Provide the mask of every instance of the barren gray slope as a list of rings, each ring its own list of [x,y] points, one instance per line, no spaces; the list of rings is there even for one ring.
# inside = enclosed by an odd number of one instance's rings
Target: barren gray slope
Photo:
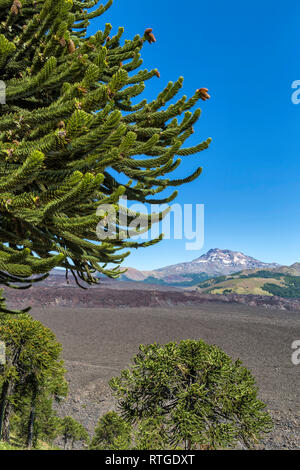
[[[300,314],[277,311],[267,311],[240,305],[204,305],[194,308],[175,307],[171,309],[60,309],[34,310],[34,316],[53,329],[64,346],[64,356],[67,362],[71,384],[71,398],[65,406],[64,412],[72,414],[80,419],[92,430],[100,414],[111,408],[113,404],[107,385],[109,378],[116,374],[129,363],[130,359],[137,351],[140,343],[165,342],[190,338],[201,338],[222,348],[235,359],[240,358],[255,374],[259,385],[261,398],[266,401],[274,416],[278,419],[277,432],[270,446],[274,448],[287,446],[293,448],[300,446],[299,416],[300,366],[293,365],[291,361],[291,345],[293,341],[300,338]],[[84,402],[86,409],[81,408]]]

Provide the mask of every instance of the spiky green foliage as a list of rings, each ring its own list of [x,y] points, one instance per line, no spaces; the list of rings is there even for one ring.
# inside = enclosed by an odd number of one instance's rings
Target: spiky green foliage
[[[17,432],[20,437],[24,437],[30,447],[35,439],[38,433],[42,431],[43,408],[46,400],[50,406],[53,399],[59,400],[66,395],[68,387],[64,376],[66,371],[61,356],[62,348],[52,331],[30,316],[26,314],[15,317],[0,314],[0,341],[3,341],[6,347],[6,363],[0,374],[0,439],[9,440],[9,426],[12,415],[16,413],[21,423]],[[38,423],[34,422],[38,416]],[[22,424],[26,423],[25,430]]]
[[[124,420],[114,411],[109,411],[100,418],[97,425],[95,429],[94,435],[89,447],[89,450],[126,450],[130,449],[132,438],[132,430],[131,425]]]
[[[153,440],[151,421],[155,423],[158,434],[153,442],[167,449],[197,449],[202,448],[209,449],[228,448],[234,446],[239,442],[250,448],[266,433],[272,429],[272,421],[265,409],[265,404],[258,399],[255,380],[250,371],[245,368],[240,361],[234,361],[219,348],[205,343],[204,341],[186,340],[179,343],[172,342],[165,345],[154,344],[146,346],[141,345],[139,354],[134,357],[132,367],[123,371],[120,376],[112,379],[110,385],[117,399],[124,418],[132,423],[146,421],[146,428],[140,430],[140,445],[144,445],[149,431],[149,439]]]
[[[83,442],[87,442],[89,438],[88,434],[86,430],[83,425],[82,425],[73,418],[69,416],[67,416],[60,420],[59,427],[59,434],[62,435],[64,443],[64,448],[67,448],[69,441],[71,444],[71,448],[73,448],[75,443],[79,441]]]
[[[89,37],[87,31],[90,20],[100,17],[112,4],[111,0],[95,9],[98,0],[0,0],[0,73],[6,85],[6,105],[0,106],[0,283],[7,285],[28,285],[33,276],[48,273],[54,266],[60,266],[89,283],[95,282],[94,272],[101,272],[112,277],[118,276],[120,264],[128,253],[127,249],[150,245],[158,240],[141,243],[129,239],[134,234],[119,225],[122,209],[117,205],[121,196],[126,195],[129,200],[156,203],[169,202],[176,197],[177,191],[156,200],[155,195],[170,187],[175,187],[197,178],[201,172],[201,167],[190,176],[181,180],[168,179],[166,175],[176,169],[181,161],[178,157],[185,157],[199,152],[208,147],[210,139],[192,148],[183,148],[185,142],[193,132],[193,126],[200,116],[200,110],[191,111],[203,94],[200,89],[189,99],[185,96],[174,100],[183,85],[183,77],[174,83],[170,82],[154,101],[137,100],[144,90],[146,81],[160,74],[155,70],[138,70],[142,64],[140,52],[148,37],[138,35],[131,40],[122,41],[124,29],[120,27],[116,35],[111,36],[112,25],[106,24],[105,29]],[[100,205],[115,204],[118,209],[114,232],[125,231],[125,235],[116,239],[108,238],[99,242],[95,228],[107,213],[97,211]],[[149,222],[147,216],[139,231],[148,230]],[[136,215],[128,213],[128,227]],[[108,262],[117,265],[114,269],[107,269]],[[165,214],[157,214],[159,219]]]

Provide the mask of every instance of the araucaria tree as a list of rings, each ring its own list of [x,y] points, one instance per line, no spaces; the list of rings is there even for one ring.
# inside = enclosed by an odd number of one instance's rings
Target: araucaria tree
[[[123,418],[133,424],[146,422],[146,431],[150,429],[148,422],[156,420],[157,439],[151,439],[153,443],[157,442],[160,450],[163,444],[165,449],[213,449],[228,448],[240,443],[248,448],[252,447],[264,434],[272,429],[272,420],[265,410],[265,406],[257,397],[257,389],[254,377],[239,361],[234,361],[216,346],[209,345],[202,341],[187,340],[162,346],[157,344],[146,346],[141,345],[139,354],[134,357],[132,367],[122,372],[120,377],[112,379],[110,384],[119,403]]]
[[[94,435],[89,447],[89,450],[127,450],[131,448],[132,435],[133,431],[129,423],[125,421],[125,420],[114,411],[109,411],[99,419],[98,423],[95,429]]]
[[[152,203],[170,202],[176,197],[177,191],[160,196],[156,196],[169,187],[176,187],[199,177],[201,168],[185,178],[172,180],[166,176],[179,166],[181,159],[208,148],[210,139],[190,148],[184,144],[194,131],[194,125],[200,116],[200,109],[193,108],[200,99],[209,99],[206,88],[198,89],[190,99],[185,96],[175,99],[183,84],[183,77],[174,83],[170,82],[155,100],[138,99],[145,89],[145,82],[153,77],[157,80],[160,75],[158,70],[137,70],[143,65],[140,53],[145,43],[152,43],[156,41],[151,28],[130,40],[122,41],[123,27],[113,36],[110,23],[91,37],[86,34],[90,20],[98,18],[111,6],[112,0],[94,9],[98,0],[0,0],[0,76],[6,87],[6,103],[0,106],[0,284],[10,286],[30,285],[32,280],[47,273],[55,266],[63,267],[80,281],[94,283],[97,271],[113,277],[120,273],[120,265],[130,249],[148,245],[158,240],[142,243],[130,239],[133,234],[129,227],[136,214],[127,211],[127,224],[123,227],[121,218],[127,210],[118,204],[121,196],[126,196],[128,200]],[[100,243],[96,228],[100,221],[105,226],[107,210],[100,212],[98,208],[107,204],[116,205],[117,215],[114,229],[106,237],[104,228]],[[147,230],[150,221],[145,217],[138,230]],[[113,263],[116,268],[108,269],[107,263]]]
[[[9,441],[11,418],[14,413],[21,417],[22,431],[18,433],[24,440],[29,449],[36,440],[36,419],[40,413],[40,409],[47,400],[51,410],[52,400],[66,396],[68,387],[64,376],[66,372],[61,357],[62,346],[57,342],[54,333],[29,315],[25,314],[20,316],[10,317],[0,314],[0,341],[3,341],[6,347],[6,363],[0,375],[0,440]]]
[[[67,449],[69,442],[71,443],[71,448],[73,449],[75,442],[81,441],[83,443],[87,442],[89,438],[88,434],[85,428],[78,422],[70,416],[66,416],[60,420],[59,429],[59,434],[63,437],[64,445],[64,449]]]

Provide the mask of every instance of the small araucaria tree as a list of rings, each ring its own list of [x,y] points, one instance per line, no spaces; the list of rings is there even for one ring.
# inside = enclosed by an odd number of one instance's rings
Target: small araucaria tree
[[[15,317],[0,315],[0,340],[6,345],[6,363],[0,375],[0,440],[9,441],[10,418],[13,412],[21,410],[23,424],[26,420],[26,430],[22,429],[22,438],[26,434],[25,442],[30,449],[35,439],[34,432],[36,415],[41,403],[45,399],[60,399],[67,395],[68,386],[64,377],[65,373],[64,364],[61,358],[62,347],[58,342],[53,332],[48,328],[44,327],[42,323],[34,319],[29,315],[25,314]],[[27,414],[27,420],[24,414],[24,408]]]
[[[67,416],[60,420],[59,433],[63,438],[64,444],[64,449],[68,449],[67,448],[70,443],[73,450],[75,442],[81,441],[82,443],[86,443],[89,437],[87,432],[85,428],[78,422],[74,418]]]
[[[130,449],[132,438],[133,431],[129,423],[127,422],[120,416],[114,411],[109,411],[99,419],[98,423],[95,429],[94,435],[89,447],[89,450],[126,450]]]
[[[147,346],[141,345],[139,354],[133,358],[132,368],[122,371],[121,376],[111,380],[110,384],[118,401],[124,419],[133,424],[152,421],[156,421],[157,439],[152,439],[154,444],[163,445],[165,449],[210,449],[229,448],[239,443],[248,448],[252,447],[267,432],[272,428],[271,418],[265,410],[265,406],[257,397],[257,390],[254,377],[239,361],[235,362],[218,347],[207,344],[203,341],[186,340],[179,343],[169,343],[164,346],[156,344]]]
[[[55,266],[62,267],[84,282],[96,282],[95,273],[100,272],[113,277],[119,275],[121,263],[130,249],[151,244],[159,240],[142,243],[130,240],[133,233],[128,228],[136,215],[118,205],[121,195],[129,200],[152,203],[168,203],[176,197],[176,191],[159,199],[155,196],[169,187],[175,187],[195,179],[201,172],[201,167],[186,178],[173,180],[165,177],[179,166],[180,158],[195,154],[208,147],[210,139],[187,149],[184,144],[194,131],[193,127],[200,116],[200,109],[190,111],[200,99],[209,99],[206,88],[198,89],[190,99],[185,96],[175,99],[183,84],[183,77],[174,83],[170,82],[157,98],[150,102],[136,99],[145,90],[145,82],[153,77],[160,77],[158,70],[138,70],[142,64],[140,52],[146,42],[153,43],[155,38],[150,28],[142,35],[122,42],[123,28],[119,28],[117,35],[111,35],[112,26],[107,23],[104,30],[88,37],[87,30],[90,20],[98,18],[111,6],[112,0],[94,9],[98,0],[0,0],[0,76],[6,87],[6,103],[0,106],[0,284],[10,286],[31,285],[33,279],[41,278]],[[117,213],[113,233],[106,237],[104,228],[100,243],[96,228],[100,222],[105,226],[107,211],[96,211],[102,204],[105,209],[107,204],[116,205]],[[139,228],[140,232],[149,229],[149,219],[145,217]],[[121,218],[125,213],[128,217],[124,227]],[[106,268],[108,263],[114,263],[115,269]]]

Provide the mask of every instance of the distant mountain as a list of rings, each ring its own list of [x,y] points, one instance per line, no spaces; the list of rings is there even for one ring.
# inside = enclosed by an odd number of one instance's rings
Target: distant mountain
[[[293,265],[289,266],[282,266],[278,268],[278,267],[273,269],[274,271],[289,275],[294,276],[300,276],[300,263],[294,263]]]
[[[147,291],[153,289],[165,291],[170,290],[178,291],[178,287],[189,288],[197,291],[201,294],[220,294],[228,297],[233,296],[236,302],[238,297],[250,295],[291,299],[300,299],[300,263],[295,263],[290,266],[282,266],[275,263],[265,263],[242,253],[228,250],[213,249],[191,262],[182,263],[151,271],[141,271],[131,268],[121,277],[121,281],[131,281],[126,283],[102,277],[100,285],[102,288],[121,289],[134,289]],[[41,285],[47,287],[77,287],[71,275],[67,281],[64,270],[54,269],[51,274]],[[96,284],[93,289],[99,289]]]
[[[126,272],[125,275],[122,276],[121,279],[125,279],[133,281],[143,281],[148,278],[154,276],[154,271],[140,271],[136,269],[128,267]]]
[[[284,274],[288,269],[290,274],[296,275],[300,274],[300,263],[296,263],[292,266],[288,268],[274,263],[265,263],[242,253],[229,250],[222,250],[217,248],[210,250],[205,254],[190,262],[186,262],[173,265],[150,271],[142,271],[132,268],[127,268],[127,272],[121,276],[120,280],[149,284],[155,284],[160,286],[193,287],[210,278],[227,275],[241,271],[258,269],[262,270],[271,269],[275,269],[278,273],[281,269]],[[69,275],[69,282],[65,278],[65,270],[54,269],[43,285],[49,285],[70,286],[75,285],[72,275]],[[106,282],[105,277],[102,282]]]
[[[207,253],[192,261],[173,265],[165,267],[152,271],[138,271],[131,268],[122,276],[122,280],[139,280],[143,282],[153,282],[170,285],[194,285],[208,278],[222,275],[226,275],[243,270],[254,269],[264,269],[279,268],[280,265],[273,263],[265,263],[242,253],[229,250],[223,250],[216,248],[208,251]]]

